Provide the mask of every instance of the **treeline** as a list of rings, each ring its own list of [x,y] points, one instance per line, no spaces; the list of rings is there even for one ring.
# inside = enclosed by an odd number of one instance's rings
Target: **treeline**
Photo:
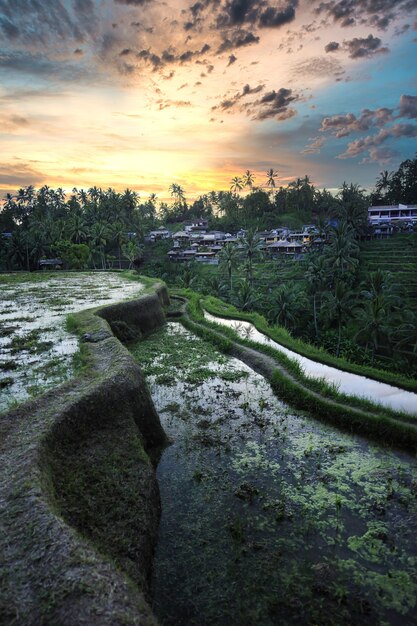
[[[367,195],[358,185],[344,183],[335,197],[329,191],[316,189],[307,176],[292,181],[285,187],[276,187],[277,173],[269,169],[262,188],[257,186],[255,177],[249,170],[241,177],[234,177],[229,191],[210,192],[202,195],[192,203],[188,203],[184,189],[174,182],[170,187],[172,203],[158,202],[154,193],[144,200],[135,192],[127,189],[121,194],[110,188],[106,190],[93,187],[86,191],[74,188],[71,194],[65,194],[61,188],[55,190],[45,186],[36,191],[31,185],[21,189],[15,194],[7,194],[0,212],[0,270],[38,269],[40,259],[60,256],[72,268],[121,266],[123,259],[131,264],[140,258],[144,233],[162,224],[176,228],[181,222],[198,217],[208,218],[210,228],[234,232],[241,228],[262,230],[285,225],[293,229],[314,221],[321,229],[331,217],[348,223],[360,238],[368,233],[367,208],[370,203],[392,203],[417,201],[417,158],[402,162],[397,172],[382,172],[371,195]]]

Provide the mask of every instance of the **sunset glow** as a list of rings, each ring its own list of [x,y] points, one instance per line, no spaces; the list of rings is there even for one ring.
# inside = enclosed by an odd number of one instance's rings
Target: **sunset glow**
[[[231,178],[248,169],[254,172],[256,185],[265,185],[265,171],[272,166],[277,171],[279,185],[307,173],[318,187],[338,188],[345,179],[372,188],[381,169],[395,169],[402,160],[413,157],[416,151],[417,123],[417,1],[331,0],[327,2],[295,0],[167,0],[57,0],[40,3],[29,0],[0,0],[0,27],[4,33],[0,59],[1,82],[0,97],[1,144],[0,189],[3,195],[25,185],[71,188],[96,186],[134,189],[144,196],[154,191],[160,199],[167,198],[171,182],[182,184],[189,199],[211,190],[229,189]]]

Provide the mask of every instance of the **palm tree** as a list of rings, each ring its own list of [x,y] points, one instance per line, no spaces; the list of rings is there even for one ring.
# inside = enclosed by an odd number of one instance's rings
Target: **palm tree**
[[[243,187],[243,182],[241,178],[237,176],[235,176],[232,180],[230,190],[235,193],[238,193]]]
[[[75,241],[78,245],[81,241],[86,239],[88,234],[88,229],[84,217],[78,214],[73,214],[67,222],[67,235],[71,241]]]
[[[110,234],[110,230],[107,223],[100,221],[102,222],[97,222],[91,227],[90,232],[90,236],[92,241],[94,245],[100,253],[102,269],[106,269],[105,247],[107,243]]]
[[[257,299],[257,298],[252,285],[248,280],[245,279],[240,281],[237,287],[235,295],[233,299],[233,304],[238,308],[243,311],[248,311],[252,309]]]
[[[339,225],[330,229],[330,244],[327,249],[326,254],[328,264],[333,274],[335,281],[341,280],[345,281],[353,275],[358,265],[359,261],[358,257],[359,251],[359,247],[355,240],[355,234],[353,228],[346,222],[341,222]]]
[[[278,173],[271,168],[266,172],[267,179],[267,183],[266,183],[268,187],[275,188],[275,186],[276,188],[275,179],[278,175]]]
[[[220,252],[219,255],[220,264],[226,268],[228,273],[229,281],[230,285],[230,289],[232,292],[232,274],[234,269],[238,266],[239,260],[239,253],[237,248],[234,244],[229,242],[230,243],[226,243]]]
[[[272,293],[272,304],[268,316],[272,323],[276,323],[286,328],[294,327],[296,324],[301,312],[305,307],[305,298],[299,288],[294,285],[283,284]]]
[[[245,238],[240,238],[239,242],[240,242],[242,248],[246,259],[247,279],[251,285],[252,284],[253,278],[253,262],[256,257],[260,255],[261,248],[262,244],[261,240],[257,236],[257,232],[253,230],[248,230]]]
[[[349,289],[347,284],[341,280],[336,281],[333,292],[329,292],[325,294],[325,299],[322,306],[324,313],[328,315],[329,318],[335,320],[337,324],[338,337],[336,349],[336,356],[339,356],[340,352],[341,336],[343,323],[351,316],[354,305],[354,293]]]
[[[370,341],[372,345],[372,361],[374,360],[375,354],[382,345],[388,346],[392,332],[395,313],[399,308],[402,302],[397,297],[391,285],[390,274],[379,269],[369,274],[361,292],[361,295],[364,299],[355,317],[356,320],[359,324],[359,330],[356,332],[355,339],[364,340],[367,348]]]
[[[121,268],[121,245],[125,242],[127,237],[125,225],[121,222],[117,222],[112,225],[111,229],[113,238],[117,245],[118,249],[119,270]]]
[[[130,239],[126,244],[122,245],[122,251],[124,255],[129,261],[129,269],[131,269],[134,262],[142,259],[143,255],[143,246]]]
[[[254,176],[252,172],[249,171],[251,170],[247,170],[244,175],[242,179],[243,184],[245,187],[249,187],[252,191],[253,187],[254,181]]]
[[[176,202],[180,203],[184,201],[185,199],[185,194],[184,190],[179,184],[173,183],[169,186],[170,196],[175,198]]]
[[[305,275],[306,283],[307,281],[308,290],[313,297],[313,316],[316,340],[319,337],[317,308],[317,297],[320,297],[324,290],[328,273],[326,265],[326,258],[321,254],[320,256],[312,256]]]

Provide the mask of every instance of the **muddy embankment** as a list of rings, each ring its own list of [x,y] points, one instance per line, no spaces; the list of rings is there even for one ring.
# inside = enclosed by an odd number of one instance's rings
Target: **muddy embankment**
[[[87,366],[84,373],[55,390],[0,417],[0,561],[1,565],[0,624],[33,625],[73,625],[156,624],[147,599],[147,586],[160,511],[159,491],[150,457],[165,443],[165,436],[140,369],[130,354],[115,335],[122,338],[145,335],[165,321],[163,305],[170,301],[165,286],[157,285],[153,292],[136,300],[77,314],[80,332],[84,335],[83,351]]]

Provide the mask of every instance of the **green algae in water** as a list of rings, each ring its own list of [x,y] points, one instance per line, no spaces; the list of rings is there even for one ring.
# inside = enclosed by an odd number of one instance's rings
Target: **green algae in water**
[[[158,469],[162,503],[162,515],[152,583],[155,611],[162,624],[240,624],[417,624],[415,605],[417,590],[417,472],[415,458],[387,450],[355,437],[351,437],[289,408],[275,397],[266,381],[241,363],[218,354],[211,345],[191,335],[178,324],[171,325],[136,346],[134,350],[143,368],[149,372],[148,381],[163,424],[173,443],[163,453]],[[158,385],[158,376],[167,376],[171,385]],[[193,369],[207,373],[193,379]]]

